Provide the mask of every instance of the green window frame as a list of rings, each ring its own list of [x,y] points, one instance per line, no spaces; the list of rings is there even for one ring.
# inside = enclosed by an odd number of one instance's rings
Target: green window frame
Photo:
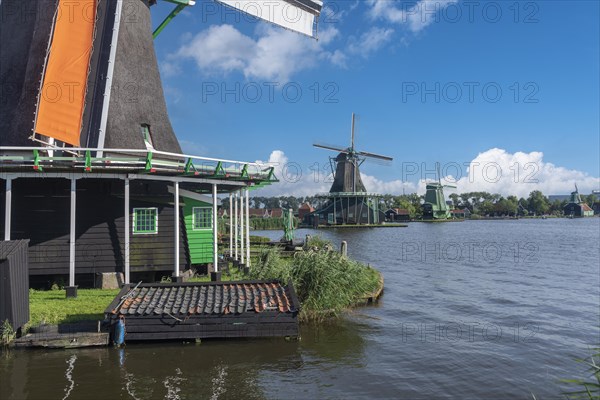
[[[147,234],[158,234],[158,208],[133,208],[133,234],[139,234],[137,235]]]
[[[213,228],[212,207],[192,207],[192,226],[194,231],[203,230],[209,230]]]

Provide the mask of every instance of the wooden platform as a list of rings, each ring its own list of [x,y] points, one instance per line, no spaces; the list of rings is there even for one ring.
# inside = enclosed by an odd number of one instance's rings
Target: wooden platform
[[[242,282],[143,284],[134,289],[127,284],[105,311],[112,327],[121,319],[125,320],[126,333],[125,340],[154,340],[220,338],[273,337],[297,337],[299,333],[297,317],[300,306],[291,283],[285,286],[275,281],[246,281]]]
[[[57,325],[44,325],[32,328],[30,333],[14,340],[12,344],[15,348],[28,348],[35,347],[59,349],[60,348],[76,348],[98,346],[107,346],[109,343],[109,332],[105,330],[100,329],[99,321],[91,321],[84,323],[65,324]]]

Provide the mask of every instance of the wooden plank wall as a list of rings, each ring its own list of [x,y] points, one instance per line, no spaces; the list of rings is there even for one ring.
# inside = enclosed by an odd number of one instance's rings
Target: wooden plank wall
[[[18,179],[13,181],[13,200],[12,239],[30,239],[30,275],[69,274],[69,230],[70,182],[65,179]],[[77,185],[76,244],[76,273],[122,272],[124,267],[124,182],[119,180],[81,179]],[[132,272],[151,271],[172,271],[174,260],[174,210],[172,204],[172,196],[168,193],[166,183],[131,182],[131,209],[138,207],[157,207],[159,212],[158,223],[158,233],[154,235],[131,235],[130,258]],[[183,270],[190,264],[182,212],[181,216],[180,267]]]
[[[7,319],[15,331],[23,327],[29,320],[29,290],[28,267],[28,242],[24,240],[22,241],[0,241],[0,323]]]

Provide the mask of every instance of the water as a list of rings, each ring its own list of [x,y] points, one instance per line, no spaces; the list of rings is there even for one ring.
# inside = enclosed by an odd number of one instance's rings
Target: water
[[[110,348],[64,351],[10,351],[0,357],[0,398],[29,399],[114,399],[118,398],[215,399],[243,398],[252,399],[296,398],[300,399],[389,398],[425,399],[438,398],[477,399],[539,398],[564,398],[560,392],[569,388],[559,383],[560,379],[585,376],[584,368],[573,359],[589,355],[591,345],[599,346],[600,286],[600,218],[571,220],[472,221],[437,224],[412,223],[408,228],[323,231],[317,232],[336,243],[347,239],[350,256],[381,269],[385,277],[385,293],[379,305],[358,309],[341,322],[322,327],[302,326],[302,341],[260,340],[205,341],[201,345],[173,343],[130,345],[124,350]],[[262,232],[275,239],[281,232]],[[300,230],[299,237],[315,231]]]

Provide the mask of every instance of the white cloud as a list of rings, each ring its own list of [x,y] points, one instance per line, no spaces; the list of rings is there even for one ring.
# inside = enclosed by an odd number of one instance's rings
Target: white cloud
[[[545,195],[556,194],[567,194],[572,191],[576,182],[581,193],[589,194],[593,190],[600,190],[600,178],[591,176],[581,171],[567,169],[543,160],[543,152],[517,152],[512,154],[503,149],[493,148],[477,155],[466,167],[461,163],[450,163],[441,166],[442,174],[446,175],[442,182],[456,185],[457,189],[445,189],[446,196],[453,192],[460,193],[478,191],[486,191],[492,193],[499,193],[504,196],[513,195],[526,198],[532,190],[541,190]],[[267,161],[256,161],[261,164],[274,166],[276,175],[280,182],[260,190],[261,196],[277,196],[284,195],[305,196],[328,192],[332,182],[330,177],[321,172],[316,174],[309,164],[304,165],[290,161],[282,150],[274,150]],[[404,192],[424,194],[426,181],[421,179],[417,182],[396,180],[386,181],[367,174],[361,173],[362,180],[369,192],[398,195]]]
[[[367,58],[386,44],[391,40],[394,32],[394,29],[386,28],[372,27],[371,29],[361,35],[358,39],[351,42],[348,46],[348,52],[352,54],[358,54],[365,58]]]
[[[368,0],[368,4],[371,8],[368,14],[374,19],[380,19],[397,24],[406,25],[412,32],[417,33],[434,22],[439,20],[439,13],[450,4],[458,3],[458,0],[421,0],[414,2],[401,3],[399,8],[396,2],[385,0]]]
[[[600,178],[591,176],[584,172],[565,168],[543,161],[543,152],[517,152],[512,154],[503,149],[493,148],[477,155],[470,163],[466,171],[458,175],[455,167],[448,165],[444,169],[450,175],[445,179],[447,183],[455,182],[457,189],[452,191],[459,193],[477,191],[486,191],[492,193],[499,193],[505,196],[514,195],[521,197],[527,197],[533,190],[541,190],[545,195],[556,194],[568,194],[573,190],[575,182],[581,193],[589,193],[600,188]]]
[[[283,151],[279,150],[274,150],[270,155],[267,162],[258,160],[256,162],[262,165],[275,167],[275,174],[280,182],[266,187],[256,193],[261,196],[310,196],[328,191],[331,185],[330,178],[320,172],[314,173],[308,165],[303,165],[290,161]]]
[[[332,175],[323,173],[323,170],[317,172],[309,164],[304,165],[290,161],[283,151],[279,150],[275,150],[270,155],[268,161],[257,161],[259,164],[267,166],[274,166],[276,175],[280,182],[264,188],[260,190],[260,196],[282,196],[291,195],[299,197],[302,196],[310,196],[320,193],[325,193],[329,191],[332,183]],[[408,193],[414,193],[417,188],[415,184],[411,182],[403,182],[399,180],[389,181],[383,181],[372,176],[361,173],[361,177],[368,191],[375,193],[394,193],[399,194],[403,193],[403,189]]]
[[[374,193],[387,194],[394,194],[396,195],[405,193],[408,194],[417,192],[417,185],[412,182],[404,182],[400,180],[387,181],[383,181],[372,176],[365,174],[361,172],[361,177],[366,188],[368,192]]]
[[[182,45],[177,52],[169,56],[164,68],[168,71],[176,69],[170,64],[175,64],[182,59],[192,59],[200,70],[204,72],[225,74],[233,72],[241,72],[247,78],[254,78],[281,81],[288,81],[292,75],[300,71],[316,67],[320,61],[329,60],[338,64],[343,62],[343,56],[324,48],[339,36],[339,32],[336,28],[331,26],[327,27],[320,32],[320,40],[316,41],[286,30],[277,28],[270,25],[260,24],[257,28],[258,37],[255,39],[242,33],[230,24],[212,26],[192,37],[189,42]]]

